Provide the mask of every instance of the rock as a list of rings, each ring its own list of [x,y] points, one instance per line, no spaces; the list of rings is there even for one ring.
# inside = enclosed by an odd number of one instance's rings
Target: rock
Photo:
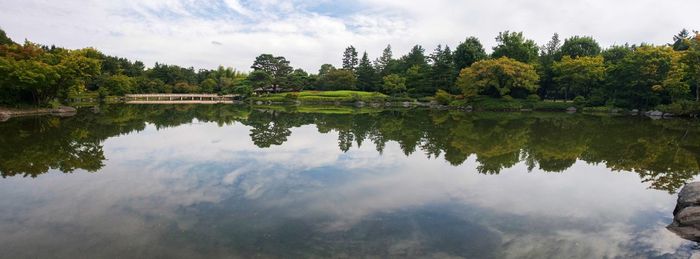
[[[386,101],[385,106],[390,106],[393,104],[391,102],[387,102]]]
[[[638,109],[634,109],[630,111],[630,115],[637,115],[639,114],[639,110]]]
[[[573,107],[570,107],[565,110],[570,113],[574,113],[577,112],[577,108]]]
[[[402,103],[403,107],[410,107],[411,105],[411,103],[406,101],[407,102],[404,102]]]
[[[522,112],[532,112],[533,110],[534,109],[523,108],[519,110]]]
[[[256,101],[257,106],[258,105],[262,105],[264,103],[261,101]]]
[[[661,117],[663,116],[663,112],[659,111],[649,111],[645,113],[647,116],[652,117]]]
[[[674,114],[670,113],[665,113],[664,112],[663,117],[666,118],[674,117]]]
[[[355,101],[355,106],[358,107],[363,107],[365,106],[365,102],[361,101],[357,101],[356,103]]]
[[[674,216],[673,221],[667,228],[681,237],[693,241],[700,242],[700,182],[694,182],[685,185],[679,193],[677,203],[673,213]]]
[[[76,113],[77,111],[77,109],[72,107],[66,106],[60,106],[59,108],[53,109],[50,111],[53,113]]]
[[[474,108],[470,105],[469,105],[465,107],[465,110],[470,111],[474,110],[472,109]]]
[[[611,108],[611,113],[619,113],[620,111],[621,110],[617,108],[613,108],[612,110]]]

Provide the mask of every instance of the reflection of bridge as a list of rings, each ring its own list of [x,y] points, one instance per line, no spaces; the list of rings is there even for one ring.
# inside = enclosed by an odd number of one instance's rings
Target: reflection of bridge
[[[138,103],[159,104],[184,103],[232,103],[239,95],[227,95],[205,94],[128,94],[124,96],[126,103],[133,103],[140,104]]]

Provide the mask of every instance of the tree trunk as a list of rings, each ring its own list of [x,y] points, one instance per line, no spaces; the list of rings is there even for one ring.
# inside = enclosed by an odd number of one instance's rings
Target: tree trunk
[[[700,102],[700,83],[696,83],[696,101]]]

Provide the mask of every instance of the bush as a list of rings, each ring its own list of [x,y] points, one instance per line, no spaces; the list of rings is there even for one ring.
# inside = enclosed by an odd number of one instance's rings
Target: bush
[[[438,102],[439,104],[443,105],[447,105],[455,99],[453,95],[450,94],[443,90],[438,90],[436,93],[434,100]]]
[[[533,102],[537,102],[541,100],[539,96],[535,94],[532,94],[527,96],[527,100]]]
[[[573,100],[574,104],[578,106],[582,106],[586,104],[586,99],[582,96],[576,96]]]
[[[288,100],[294,101],[298,99],[299,95],[298,93],[294,92],[290,93],[288,93],[285,95],[285,99]]]
[[[53,109],[59,108],[61,105],[61,103],[56,99],[52,99],[52,100],[48,102],[48,106]]]
[[[505,101],[511,101],[515,99],[511,96],[509,95],[508,95],[504,96],[501,98],[501,99]]]
[[[677,115],[696,115],[700,114],[700,103],[694,101],[686,100],[682,100],[666,105],[661,105],[657,106],[657,109],[663,112],[670,113]]]

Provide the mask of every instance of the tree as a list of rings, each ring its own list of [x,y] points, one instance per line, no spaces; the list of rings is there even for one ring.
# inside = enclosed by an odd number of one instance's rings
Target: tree
[[[400,61],[401,63],[401,71],[404,72],[412,67],[417,65],[420,66],[424,66],[428,64],[426,57],[424,53],[425,51],[421,45],[415,45],[410,51],[409,53],[402,57]]]
[[[382,54],[374,63],[376,72],[380,74],[381,75],[385,75],[389,72],[390,68],[395,61],[393,58],[393,55],[391,45],[387,45],[387,47],[383,50]]]
[[[256,59],[251,67],[255,71],[264,71],[269,75],[270,79],[269,83],[271,84],[273,92],[277,92],[279,88],[284,88],[288,87],[288,78],[289,74],[294,70],[289,64],[291,63],[283,57],[277,57],[270,54],[261,54],[260,56],[256,57]]]
[[[217,86],[217,82],[213,79],[212,78],[208,78],[206,79],[200,83],[200,89],[202,93],[214,93]]]
[[[682,60],[686,64],[688,76],[690,83],[695,85],[695,95],[696,101],[700,102],[700,34],[696,33],[695,37],[689,41],[689,46],[688,51],[686,51]]]
[[[528,64],[506,57],[500,57],[502,58],[490,60],[484,60],[474,63],[471,67],[463,69],[460,73],[458,80],[458,85],[463,91],[466,96],[473,96],[473,92],[499,97],[510,94],[516,97],[525,97],[529,93],[535,92],[538,87],[537,82],[539,78],[533,65]]]
[[[267,91],[267,87],[272,83],[272,78],[270,74],[269,73],[262,70],[256,70],[252,72],[248,76],[247,80],[249,81],[250,86],[254,88],[254,90],[260,90]]]
[[[348,70],[354,71],[356,68],[358,64],[358,54],[355,48],[351,45],[345,49],[344,54],[343,52],[342,68]]]
[[[425,65],[414,65],[407,70],[405,74],[405,85],[409,94],[414,97],[418,97],[431,96],[435,94],[436,89],[432,88],[429,76],[429,66]]]
[[[376,73],[370,61],[366,52],[364,52],[362,57],[357,68],[357,79],[358,77],[357,83],[358,89],[364,91],[377,91],[376,86],[377,82],[376,77]]]
[[[476,62],[487,58],[487,55],[481,43],[478,38],[474,37],[467,37],[465,41],[460,43],[455,50],[453,55],[455,71],[458,73],[460,71],[464,68],[471,66],[472,64]]]
[[[394,95],[404,92],[406,89],[406,79],[396,74],[391,74],[384,77],[383,78],[383,88],[385,92],[389,94]]]
[[[531,63],[535,61],[538,55],[538,48],[534,41],[529,39],[525,39],[522,32],[513,32],[505,31],[500,33],[496,38],[497,44],[493,49],[492,58],[508,57],[524,63]]]
[[[439,45],[430,56],[429,58],[431,62],[430,74],[430,78],[433,91],[440,89],[454,93],[458,90],[454,88],[454,80],[456,76],[454,68],[454,61],[452,53],[449,47],[447,46],[443,49],[441,45]]]
[[[125,75],[112,75],[107,77],[103,84],[101,88],[104,87],[110,95],[122,96],[126,94],[132,93],[134,90],[136,85],[136,81],[132,78]]]
[[[0,45],[9,45],[16,44],[6,35],[5,31],[0,28]]]
[[[539,77],[540,75],[540,87],[538,90],[538,94],[542,99],[547,98],[551,91],[554,87],[554,73],[552,69],[554,62],[560,60],[561,54],[560,47],[561,49],[561,42],[557,33],[555,33],[549,42],[541,48],[539,66],[537,66]]]
[[[327,73],[323,76],[319,78],[319,90],[356,90],[357,78],[353,72],[349,70],[343,69],[332,69]]]
[[[691,39],[689,31],[686,29],[682,29],[678,34],[673,36],[673,42],[672,46],[674,50],[678,51],[682,51],[687,50],[690,48],[690,43]]]
[[[561,47],[562,56],[568,56],[574,58],[586,56],[595,56],[600,54],[601,48],[597,42],[591,37],[585,36],[583,37],[577,36],[566,39]]]
[[[309,86],[310,85],[310,81],[308,73],[301,69],[296,69],[290,74],[289,79],[290,89],[294,90],[295,91],[300,91]]]
[[[589,97],[592,89],[601,87],[605,74],[605,68],[603,58],[602,56],[572,58],[569,56],[564,56],[562,60],[554,63],[553,70],[555,75],[554,80],[560,88],[564,90],[564,98],[569,99],[569,93],[573,93],[573,96],[582,95],[580,96]]]
[[[331,71],[336,69],[333,65],[329,64],[324,64],[320,67],[318,75],[321,77],[325,75]]]
[[[654,107],[662,101],[662,97],[658,92],[659,88],[668,77],[674,66],[675,59],[674,57],[675,53],[671,47],[660,47],[644,45],[634,49],[631,53],[626,56],[615,66],[610,66],[608,74],[613,82],[612,86],[613,88],[614,98],[618,99],[616,105],[624,107],[631,107],[643,109]]]

